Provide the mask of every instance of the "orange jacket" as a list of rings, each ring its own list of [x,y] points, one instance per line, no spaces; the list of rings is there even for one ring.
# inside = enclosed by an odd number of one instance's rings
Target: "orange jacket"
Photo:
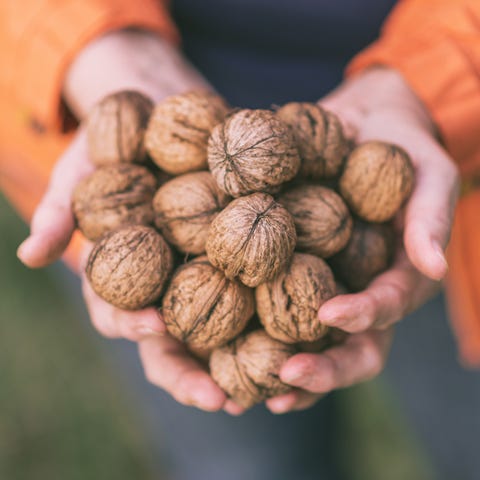
[[[386,64],[398,69],[429,109],[441,132],[447,148],[458,163],[468,188],[459,205],[449,252],[450,269],[447,287],[455,330],[461,341],[461,352],[466,363],[480,365],[480,249],[475,247],[480,244],[480,222],[476,221],[475,210],[480,204],[480,193],[473,188],[480,177],[480,2],[476,0],[400,0],[385,24],[380,39],[353,59],[348,72],[355,72],[375,64]],[[59,155],[69,142],[72,134],[65,130],[61,91],[64,73],[70,61],[86,42],[110,30],[134,26],[151,30],[173,40],[176,34],[164,2],[160,0],[42,0],[1,0],[0,8],[0,187],[24,218],[29,220],[47,184],[51,169]],[[76,234],[66,255],[67,260],[75,267],[76,254],[81,238]]]

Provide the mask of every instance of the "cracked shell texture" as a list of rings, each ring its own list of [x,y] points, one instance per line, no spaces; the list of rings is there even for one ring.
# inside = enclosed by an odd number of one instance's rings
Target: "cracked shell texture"
[[[310,342],[316,341],[327,333],[328,328],[319,322],[317,313],[321,305],[336,294],[336,286],[332,271],[325,261],[317,257],[307,254],[295,253],[292,261],[287,269],[279,274],[274,280],[259,285],[255,292],[257,312],[262,324],[270,336],[285,343]]]
[[[177,177],[165,183],[157,192],[154,197],[153,206],[155,213],[155,224],[161,231],[167,241],[184,253],[199,254],[205,252],[205,245],[210,225],[214,218],[230,202],[230,197],[220,190],[209,172],[194,172]]]
[[[297,351],[293,345],[287,345],[271,338],[262,330],[256,330],[246,335],[242,335],[225,346],[214,350],[210,358],[210,372],[213,379],[227,395],[239,405],[245,408],[249,408],[258,403],[272,397],[290,392],[292,387],[281,382],[279,378],[279,373],[282,366]]]
[[[270,195],[262,193],[256,193],[233,200],[213,221],[210,227],[207,239],[206,248],[207,255],[211,263],[225,273],[226,277],[232,279],[238,277],[246,286],[253,287],[272,278],[286,266],[291,259],[296,241],[295,227],[292,217],[285,208],[274,200]]]
[[[342,249],[350,238],[352,227],[352,219],[349,211],[345,203],[337,193],[328,188],[316,185],[299,185],[281,195],[278,200],[293,215],[297,236],[297,249],[301,251],[327,258]]]
[[[393,227],[389,224],[372,224],[356,219],[354,225],[351,237],[346,247],[336,254],[329,261],[337,277],[348,287],[354,291],[359,291],[367,287],[371,280],[380,273],[386,270],[393,260],[394,246],[394,234]]]
[[[90,158],[93,163],[98,166],[120,163],[142,163],[146,157],[143,143],[145,131],[153,108],[153,102],[142,94],[134,91],[121,91],[107,96],[94,106],[87,119],[87,134]]]
[[[152,223],[154,217],[152,205],[152,200],[157,184],[155,177],[145,168],[137,165],[127,164],[119,164],[99,168],[79,183],[74,191],[72,199],[72,208],[79,228],[86,237],[91,240],[96,240],[107,233],[122,226],[135,224],[140,225],[147,225]]]
[[[208,162],[210,170],[221,189],[233,197],[237,197],[254,192],[275,192],[281,184],[293,178],[297,173],[300,166],[300,158],[290,128],[275,116],[273,112],[266,110],[253,110],[245,109],[228,116],[224,123],[217,125],[213,131],[208,143]]]
[[[277,110],[276,115],[283,121],[291,127],[301,159],[299,176],[315,180],[326,179],[336,177],[340,172],[349,149],[340,121],[335,114],[325,110],[316,104],[303,102],[291,102]]]
[[[340,191],[343,197],[352,210],[362,219],[373,222],[383,222],[391,219],[410,195],[414,185],[414,169],[409,156],[402,148],[391,144],[375,141],[363,143],[354,149],[349,156],[339,182]]]
[[[207,169],[207,147],[208,139],[212,130],[218,123],[222,122],[228,111],[228,107],[221,97],[210,92],[204,91],[190,91],[185,93],[168,97],[160,103],[156,105],[150,120],[145,137],[145,144],[148,152],[155,163],[166,172],[175,175],[195,171]]]
[[[144,226],[129,226],[112,232],[96,243],[89,257],[86,268],[86,274],[94,291],[106,301],[119,308],[129,310],[139,309],[151,304],[159,298],[173,267],[173,262],[171,250],[161,235],[152,228]]]
[[[178,267],[163,298],[162,313],[166,326],[170,334],[185,343],[192,348],[211,349],[226,343],[239,334],[245,327],[254,312],[254,292],[235,280],[229,280],[209,263],[205,255]]]

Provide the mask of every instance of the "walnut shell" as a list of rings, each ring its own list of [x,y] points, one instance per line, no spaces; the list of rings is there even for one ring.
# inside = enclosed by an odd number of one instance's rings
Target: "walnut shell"
[[[106,301],[119,308],[129,310],[139,309],[151,304],[158,299],[162,292],[165,283],[173,267],[173,262],[171,250],[161,235],[152,228],[145,226],[128,226],[110,233],[97,242],[90,254],[86,268],[86,274],[94,291]]]
[[[372,224],[356,219],[354,223],[352,234],[350,240],[345,248],[329,259],[329,261],[335,273],[345,285],[355,292],[364,289],[376,275],[387,269],[392,262],[394,250],[394,233],[391,224]]]
[[[153,108],[153,102],[142,94],[134,91],[121,91],[107,96],[94,106],[87,119],[87,134],[90,159],[97,166],[120,163],[142,163],[145,159],[145,150],[143,144],[144,136],[148,121]]]
[[[239,198],[231,202],[213,221],[210,227],[207,239],[206,248],[207,256],[213,265],[223,271],[228,278],[232,279],[237,277],[247,286],[254,287],[272,278],[285,267],[292,257],[296,239],[294,222],[291,216],[284,207],[277,203],[270,195],[262,193],[255,193],[248,196]]]
[[[162,306],[162,312],[166,326],[170,334],[193,348],[211,349],[226,343],[239,334],[244,328],[254,312],[254,296],[253,291],[236,281],[227,279],[223,274],[209,263],[205,255],[179,267],[176,271],[164,296]]]
[[[327,258],[342,249],[346,244],[351,234],[352,226],[352,218],[346,205],[340,196],[331,189],[316,185],[302,185],[295,187],[281,195],[278,200],[293,215],[297,234],[297,246],[298,250],[317,255],[323,258]]]
[[[293,388],[279,380],[279,373],[282,366],[296,351],[295,346],[284,344],[270,337],[262,330],[256,330],[246,335],[242,335],[225,346],[214,350],[210,358],[210,370],[212,378],[225,392],[233,400],[239,405],[245,408],[249,408],[256,404],[269,398],[289,392]]]
[[[210,170],[221,189],[233,197],[237,197],[254,192],[275,192],[281,184],[293,178],[296,174],[300,166],[300,159],[290,128],[277,118],[273,112],[266,110],[253,110],[245,109],[237,112],[228,117],[225,121],[214,128],[208,143],[208,162]]]
[[[218,213],[229,203],[230,199],[224,192],[219,189],[215,181],[209,172],[194,172],[177,177],[165,183],[156,193],[153,200],[153,208],[155,212],[155,224],[162,232],[168,242],[176,247],[182,252],[194,254],[199,254],[205,252],[205,245],[210,224]]]
[[[336,295],[336,287],[334,278],[329,266],[320,258],[306,254],[296,253],[287,269],[271,281],[263,283],[256,288],[255,295],[258,316],[266,331],[270,336],[285,343],[312,342],[318,340],[327,333],[328,328],[320,323],[317,314],[320,307],[324,302]]]
[[[168,97],[156,106],[151,116],[145,137],[146,148],[152,159],[157,165],[168,173],[175,175],[207,168],[207,142],[213,127],[222,121],[229,110],[222,98],[215,94],[205,91],[190,91],[185,93]]]
[[[153,222],[154,215],[152,205],[152,200],[157,184],[155,177],[145,168],[137,165],[127,164],[119,164],[99,168],[79,183],[74,191],[72,199],[72,208],[79,228],[86,237],[91,240],[96,240],[105,234],[122,226],[130,224],[147,225]]]
[[[340,172],[349,149],[348,143],[344,135],[342,126],[336,115],[313,103],[299,102],[291,102],[278,109],[276,113],[279,118],[291,127],[301,159],[301,164],[298,176],[316,180],[336,177]]]
[[[347,203],[356,214],[367,221],[376,222],[383,222],[392,218],[409,196],[413,189],[414,181],[414,169],[408,154],[400,147],[387,143],[375,141],[371,141],[362,144],[354,149],[349,156],[339,183],[340,192]]]

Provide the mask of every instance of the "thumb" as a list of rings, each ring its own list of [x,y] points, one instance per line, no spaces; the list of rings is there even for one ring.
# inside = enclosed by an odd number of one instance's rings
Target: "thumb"
[[[46,266],[60,257],[68,245],[75,228],[75,224],[71,206],[71,199],[73,191],[79,181],[93,171],[93,167],[88,160],[86,136],[84,131],[80,131],[72,143],[59,160],[54,169],[46,192],[35,212],[32,219],[30,236],[20,245],[17,251],[17,255],[24,264],[32,268],[36,268]]]
[[[458,195],[458,187],[459,183],[457,169],[443,151],[437,148],[432,161],[425,161],[418,164],[415,189],[407,206],[405,214],[404,241],[405,249],[411,262],[421,273],[434,280],[441,280],[446,273],[448,268],[444,253],[445,248],[449,240],[455,205]]]

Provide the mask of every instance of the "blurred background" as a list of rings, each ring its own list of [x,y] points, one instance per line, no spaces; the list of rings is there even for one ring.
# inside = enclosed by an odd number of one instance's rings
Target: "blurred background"
[[[82,308],[71,298],[66,297],[65,289],[61,287],[61,270],[57,267],[33,271],[22,266],[15,256],[16,247],[27,235],[27,228],[4,199],[0,197],[0,480],[101,479],[163,479],[157,461],[150,452],[148,435],[133,393],[129,392],[108,350],[116,341],[101,339],[89,324]],[[337,393],[341,419],[338,436],[343,446],[348,445],[349,458],[339,458],[350,480],[429,480],[435,478],[424,449],[384,380],[380,379]],[[339,457],[346,448],[339,448]]]

